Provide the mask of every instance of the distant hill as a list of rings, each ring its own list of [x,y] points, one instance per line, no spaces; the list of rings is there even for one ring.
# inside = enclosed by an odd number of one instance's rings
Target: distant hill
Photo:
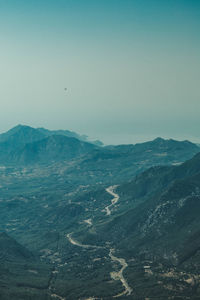
[[[94,144],[98,146],[103,146],[103,144],[102,142],[98,140],[92,141],[89,139],[87,135],[80,135],[72,131],[66,130],[50,130],[43,128],[37,128],[37,130],[47,136],[56,135],[63,135],[68,137],[72,137],[78,139],[82,141],[87,142]]]
[[[111,146],[98,148],[86,154],[82,159],[71,171],[74,175],[76,172],[76,167],[80,169],[78,175],[84,172],[84,178],[87,178],[87,174],[93,174],[94,178],[98,175],[98,180],[104,181],[109,180],[116,183],[129,180],[134,176],[153,166],[168,165],[178,165],[191,158],[197,153],[200,152],[198,146],[188,141],[183,141],[167,140],[160,138],[154,140],[149,142],[133,145],[125,145]]]
[[[184,141],[166,140],[159,138],[149,142],[133,145],[125,145],[101,147],[101,143],[97,141],[94,143],[88,142],[86,137],[67,130],[57,130],[53,131],[42,128],[35,129],[29,126],[19,125],[0,135],[0,164],[5,165],[46,164],[77,158],[78,168],[84,171],[85,175],[92,170],[99,170],[103,175],[110,174],[109,176],[116,176],[117,181],[120,178],[124,180],[154,165],[179,164],[190,158],[199,151],[199,146],[188,141]]]
[[[51,131],[43,129],[35,129],[31,127],[27,126],[18,125],[7,132],[0,135],[0,163],[5,164],[17,164],[44,163],[52,163],[53,161],[57,161],[71,159],[75,157],[79,156],[96,148],[94,144],[83,141],[71,136],[77,135],[73,133],[70,134],[70,131]]]
[[[51,163],[56,161],[69,160],[74,159],[72,158],[78,157],[86,153],[91,151],[97,147],[92,144],[78,140],[78,139],[60,135],[52,135],[41,140],[31,143],[26,144],[23,148],[12,152],[10,156],[11,160],[19,164],[42,163]]]
[[[108,146],[107,149],[111,150],[117,155],[124,155],[124,154],[137,156],[143,154],[144,159],[145,158],[153,156],[156,161],[157,156],[158,157],[162,157],[163,161],[167,162],[167,161],[173,157],[174,161],[175,164],[176,162],[176,158],[179,163],[182,158],[182,162],[183,162],[188,159],[199,151],[199,147],[195,144],[190,142],[191,141],[178,141],[171,139],[156,138],[152,141],[150,141],[133,145]]]
[[[4,133],[0,134],[0,143],[6,145],[14,147],[18,147],[27,143],[29,143],[43,139],[45,136],[43,133],[36,129],[29,126],[17,125],[19,126],[14,127],[8,131]]]
[[[78,139],[79,140],[87,142],[94,144],[103,145],[100,141],[89,141],[87,136],[85,135],[80,135],[74,132],[67,130],[50,130],[43,128],[33,128],[29,126],[25,125],[18,125],[4,133],[0,134],[0,143],[6,142],[9,144],[11,144],[16,147],[16,146],[24,144],[29,143],[43,139],[46,137],[54,135],[60,135]]]

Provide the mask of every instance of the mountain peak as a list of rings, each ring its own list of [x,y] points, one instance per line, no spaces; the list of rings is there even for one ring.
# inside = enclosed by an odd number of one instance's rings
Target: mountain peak
[[[15,146],[16,146],[28,143],[33,142],[37,140],[41,139],[45,137],[44,134],[43,134],[36,129],[26,125],[22,125],[20,124],[16,126],[7,131],[7,132],[0,134],[0,142],[7,142]]]
[[[152,143],[161,144],[166,142],[169,141],[165,139],[160,137],[155,138],[152,142]]]
[[[4,134],[11,133],[12,134],[17,132],[21,130],[31,130],[35,129],[27,125],[26,125],[19,124],[15,126],[8,130],[7,132],[3,133]]]

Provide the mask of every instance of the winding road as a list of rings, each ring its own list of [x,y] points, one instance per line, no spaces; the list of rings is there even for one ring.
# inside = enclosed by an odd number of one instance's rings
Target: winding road
[[[106,215],[111,215],[111,210],[110,208],[114,206],[118,201],[119,199],[119,195],[115,193],[114,194],[114,190],[117,186],[116,184],[115,186],[111,186],[106,189],[106,192],[113,196],[113,199],[111,200],[111,204],[105,207]]]
[[[125,289],[123,292],[115,296],[112,297],[116,298],[125,295],[130,295],[132,292],[132,287],[131,289],[123,275],[123,271],[128,267],[128,265],[125,260],[126,259],[120,258],[119,258],[113,255],[113,251],[114,253],[115,249],[110,249],[109,255],[112,260],[112,261],[121,263],[122,268],[117,272],[111,272],[111,278],[113,278],[115,280],[120,280]]]
[[[117,298],[123,296],[128,296],[132,294],[132,289],[129,285],[127,281],[124,277],[123,274],[124,270],[128,267],[128,265],[124,258],[119,258],[113,255],[115,251],[115,249],[110,247],[109,252],[109,256],[112,262],[117,262],[122,266],[121,269],[117,272],[110,272],[110,275],[113,280],[120,280],[124,288],[123,292],[114,296],[113,297],[113,298]],[[114,197],[111,201],[111,204],[105,207],[106,215],[110,215],[111,213],[111,207],[115,205],[118,201],[119,199],[119,195],[114,192],[114,189],[118,186],[114,185],[116,186],[111,186],[106,189],[106,193],[107,192]],[[105,249],[109,249],[106,247],[101,246],[87,245],[83,244],[72,238],[72,233],[68,233],[70,234],[66,234],[66,237],[72,245],[88,249],[92,248],[95,249],[101,249],[99,248]],[[88,298],[91,299],[99,299],[97,298]]]

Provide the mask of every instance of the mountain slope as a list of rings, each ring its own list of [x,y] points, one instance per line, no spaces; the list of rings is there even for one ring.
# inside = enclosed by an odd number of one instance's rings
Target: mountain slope
[[[58,131],[51,131],[44,129],[36,129],[28,126],[18,125],[7,132],[0,135],[0,163],[4,165],[9,164],[18,164],[42,163],[47,163],[51,164],[52,162],[71,159],[75,157],[80,156],[92,150],[98,148],[94,144],[83,141],[79,139],[79,135],[69,131],[60,130]]]
[[[32,299],[30,300],[39,299],[43,300],[48,299],[49,290],[48,292],[49,279],[51,274],[50,272],[50,268],[33,255],[30,251],[18,243],[12,238],[5,233],[1,231],[0,236],[0,298],[4,300],[14,299],[18,300]]]
[[[92,144],[80,141],[78,139],[60,135],[52,135],[36,142],[27,144],[21,149],[12,152],[10,156],[11,160],[19,164],[42,163],[51,163],[56,161],[69,160],[74,159],[72,158],[78,157],[86,153],[91,151],[97,147]]]
[[[68,172],[70,172],[70,176],[76,176],[77,178],[81,177],[87,183],[88,180],[93,181],[99,181],[110,183],[112,184],[121,183],[131,179],[134,176],[153,166],[168,165],[177,165],[192,157],[199,152],[199,147],[192,143],[185,141],[181,142],[170,140],[159,139],[145,143],[133,145],[124,145],[104,147],[98,148],[88,153],[70,169],[67,170],[66,177]]]
[[[89,141],[87,136],[85,135],[80,135],[75,132],[67,130],[50,130],[43,128],[33,128],[29,126],[19,124],[11,129],[4,133],[0,134],[0,143],[7,142],[11,144],[16,147],[16,146],[37,141],[49,136],[56,135],[60,135],[78,139],[78,140],[90,143],[100,145],[104,145],[99,141]]]
[[[0,260],[9,261],[13,261],[15,262],[23,260],[25,261],[27,260],[28,261],[34,258],[31,252],[24,247],[22,246],[13,239],[3,232],[1,232],[0,235]]]
[[[13,146],[15,148],[19,146],[24,145],[27,143],[30,143],[43,139],[46,135],[38,130],[29,126],[19,125],[17,125],[5,133],[0,134],[0,143],[6,143]]]
[[[122,257],[126,260],[128,267],[125,274],[128,282],[133,289],[134,293],[131,299],[143,299],[147,298],[154,299],[157,295],[159,299],[185,299],[199,299],[200,295],[200,274],[199,272],[200,264],[200,154],[199,153],[195,157],[180,166],[164,167],[155,167],[150,169],[139,175],[133,180],[115,189],[115,191],[120,197],[117,205],[113,207],[111,215],[103,218],[95,224],[88,231],[80,230],[74,237],[84,245],[108,245],[117,250],[116,257]],[[100,195],[96,202],[103,201]]]
[[[119,227],[122,231],[127,232],[133,237],[135,235],[143,240],[148,236],[154,235],[159,238],[159,244],[162,238],[166,240],[166,234],[170,235],[177,234],[175,244],[177,245],[183,238],[177,231],[182,227],[186,235],[194,234],[196,229],[200,227],[200,219],[199,221],[200,207],[200,154],[197,154],[194,158],[177,167],[156,167],[150,169],[139,175],[133,180],[126,184],[119,186],[117,191],[121,198],[121,209],[123,213],[115,219],[111,220],[105,232],[111,233],[114,227]],[[191,227],[189,232],[186,227],[187,219]],[[134,206],[134,208],[126,211],[127,201],[129,207]],[[140,242],[133,243],[133,248]],[[169,228],[168,232],[166,233],[166,228]],[[169,237],[168,242],[173,239]],[[129,235],[125,236],[128,240]],[[196,228],[194,224],[198,225]]]
[[[88,140],[88,136],[84,135],[77,134],[77,133],[72,131],[66,130],[50,130],[43,128],[37,128],[38,131],[47,136],[56,135],[61,135],[69,137],[72,137],[80,140],[86,142],[94,144],[98,146],[103,146],[103,143],[100,141],[99,140],[93,141]]]
[[[20,145],[15,148],[7,146],[11,151],[1,151],[0,156],[6,158],[12,166],[0,166],[0,222],[1,228],[28,248],[28,250],[6,235],[0,235],[0,255],[2,263],[0,267],[0,287],[2,299],[47,299],[64,297],[69,300],[90,298],[110,299],[120,294],[121,299],[179,299],[199,299],[200,259],[199,247],[200,237],[199,205],[200,175],[200,154],[196,154],[190,161],[180,164],[186,158],[198,152],[199,148],[187,141],[181,142],[159,138],[153,141],[136,145],[126,145],[103,147],[98,147],[64,135],[50,135],[25,143],[24,136]],[[123,293],[124,286],[119,278],[121,273],[134,292],[126,297]],[[30,251],[34,251],[41,260],[32,255]],[[119,198],[112,199],[114,195],[119,195]],[[0,146],[8,142],[3,140]]]
[[[39,162],[51,164],[53,162],[71,159],[79,156],[85,154],[85,157],[77,161],[77,167],[82,170],[86,175],[88,171],[97,170],[105,176],[105,178],[114,176],[119,179],[126,180],[132,176],[154,165],[169,164],[178,164],[190,158],[199,151],[199,147],[196,145],[187,141],[180,142],[172,140],[166,140],[159,138],[149,142],[133,145],[125,145],[102,147],[95,146],[93,144],[83,141],[85,138],[73,132],[65,130],[57,130],[53,131],[42,128],[36,129],[28,126],[18,125],[7,132],[0,135],[0,163],[4,165],[7,164],[22,164]],[[78,151],[78,140],[80,149]]]

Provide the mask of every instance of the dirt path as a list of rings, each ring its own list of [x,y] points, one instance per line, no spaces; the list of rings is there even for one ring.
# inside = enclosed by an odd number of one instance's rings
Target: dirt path
[[[72,238],[72,234],[74,233],[70,233],[66,235],[66,237],[69,241],[71,244],[84,248],[88,248],[99,249],[105,248],[104,247],[92,245],[85,245],[79,242]]]

